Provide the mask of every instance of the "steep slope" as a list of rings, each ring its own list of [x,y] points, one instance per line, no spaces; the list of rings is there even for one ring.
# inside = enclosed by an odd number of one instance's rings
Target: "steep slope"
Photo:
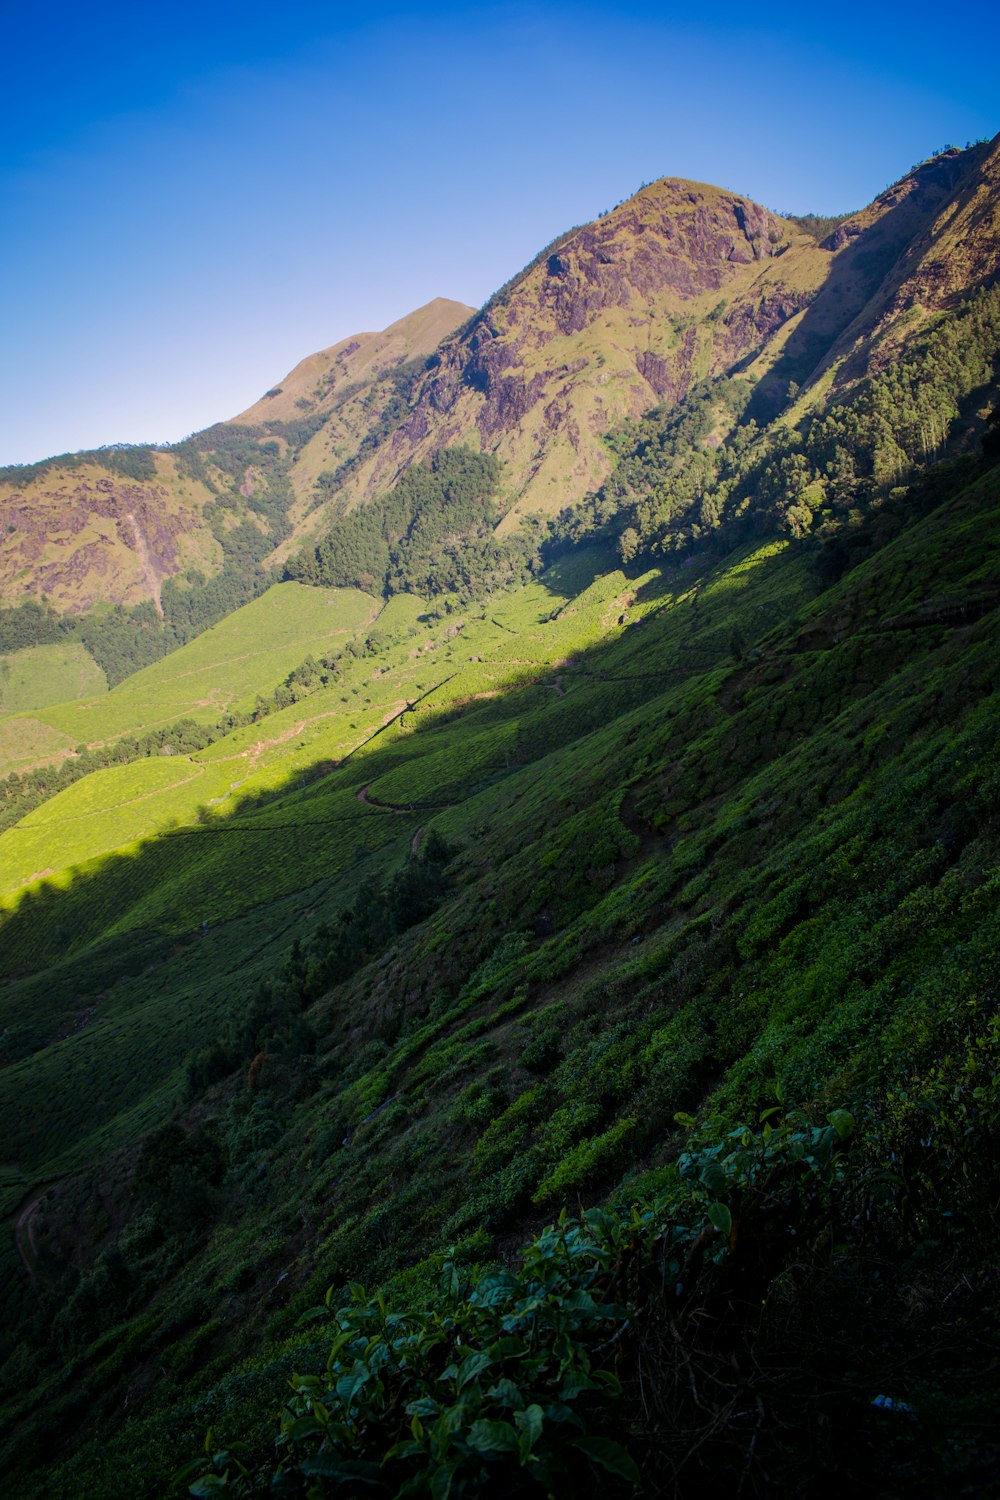
[[[767,422],[802,388],[791,417],[889,364],[959,299],[998,280],[997,229],[1000,218],[1000,139],[961,151],[949,150],[915,168],[862,212],[846,217],[820,245],[796,220],[779,217],[738,194],[673,178],[650,184],[605,216],[561,237],[477,312],[440,298],[377,334],[362,334],[309,357],[241,416],[163,452],[76,455],[0,476],[0,601],[7,605],[46,594],[60,611],[151,599],[171,620],[177,593],[162,594],[163,581],[177,578],[182,593],[197,576],[283,563],[348,509],[389,490],[412,464],[454,443],[495,454],[506,463],[503,534],[524,514],[553,515],[599,487],[612,467],[604,438],[624,421],[678,403],[699,381],[726,373],[743,375],[757,386],[747,414]]]
[[[766,412],[783,403],[785,379],[804,384],[821,380],[823,392],[841,390],[864,375],[884,369],[943,312],[952,311],[960,300],[996,283],[1000,269],[1000,139],[964,150],[950,149],[931,159],[880,195],[867,209],[844,220],[825,241],[835,259],[830,276],[787,342],[776,365],[770,365],[758,405]]]
[[[265,397],[232,423],[220,424],[164,451],[139,447],[71,455],[21,468],[0,470],[0,608],[43,596],[59,613],[81,613],[102,605],[134,605],[150,600],[162,614],[161,590],[165,580],[178,579],[183,593],[193,579],[216,576],[228,561],[232,572],[243,573],[267,556],[289,530],[297,488],[310,497],[316,474],[307,457],[291,465],[320,421],[327,423],[330,442],[360,444],[396,391],[391,372],[427,355],[472,309],[439,298],[378,334],[362,334],[309,358],[287,377],[282,389]]]
[[[172,453],[150,453],[134,477],[113,468],[97,453],[0,475],[0,603],[9,607],[44,595],[59,612],[81,612],[102,604],[136,604],[147,599],[159,606],[163,579],[193,568],[211,574],[222,565],[222,549],[203,513],[216,496],[204,481],[185,473]]]
[[[442,347],[412,393],[412,412],[365,457],[343,472],[344,495],[356,501],[388,487],[408,464],[449,443],[463,442],[498,454],[508,464],[508,498],[516,513],[557,511],[599,485],[610,469],[604,434],[653,406],[674,406],[701,378],[740,372],[761,383],[751,413],[765,421],[785,404],[790,383],[809,385],[833,362],[838,389],[891,358],[957,297],[997,280],[997,225],[1000,212],[1000,137],[988,145],[944,153],[919,166],[862,212],[846,219],[820,246],[792,220],[780,218],[743,197],[694,183],[667,179],[651,184],[608,215],[559,239]],[[308,447],[315,454],[327,442],[321,430]]]
[[[78,874],[65,890],[37,890],[5,923],[4,1023],[20,1055],[0,1074],[6,1204],[18,1236],[7,1255],[5,1413],[16,1434],[4,1460],[26,1496],[75,1484],[93,1497],[167,1492],[183,1446],[196,1458],[202,1428],[254,1466],[308,1459],[318,1428],[303,1420],[273,1455],[270,1430],[293,1373],[323,1375],[332,1335],[298,1319],[347,1281],[392,1282],[405,1310],[437,1297],[445,1246],[455,1243],[458,1267],[503,1256],[567,1200],[631,1199],[666,1182],[683,1143],[673,1115],[699,1109],[726,1129],[771,1107],[776,1078],[794,1102],[854,1111],[875,1160],[856,1245],[844,1188],[832,1224],[809,1219],[802,1184],[728,1244],[717,1228],[705,1269],[721,1268],[726,1327],[767,1305],[774,1330],[718,1356],[761,1421],[740,1429],[736,1473],[756,1453],[782,1494],[797,1463],[809,1484],[831,1461],[848,1474],[864,1445],[836,1445],[827,1429],[862,1432],[885,1476],[898,1455],[868,1424],[873,1389],[912,1403],[925,1363],[920,1320],[948,1286],[954,1327],[930,1323],[936,1369],[967,1355],[967,1315],[995,1322],[977,1193],[995,1191],[987,1134],[997,1114],[990,999],[996,980],[997,471],[968,461],[914,501],[900,532],[828,590],[820,587],[809,548],[782,542],[747,549],[705,570],[655,568],[631,578],[574,560],[450,636],[427,633],[424,667],[469,673],[461,701],[404,726],[303,788]],[[850,1364],[814,1331],[821,1357],[807,1369],[813,1416],[791,1419],[782,1331],[829,1282],[874,1322]],[[369,1457],[383,1429],[350,1421],[347,1383],[323,1396],[344,1423],[327,1436],[336,1453]],[[616,1418],[652,1483],[662,1443],[637,1394]],[[673,1379],[681,1320],[644,1369],[654,1406]],[[980,1422],[994,1387],[952,1397],[949,1422]],[[612,1386],[634,1352],[610,1327],[599,1334]],[[733,1220],[748,1204],[717,1172],[691,1213],[725,1198]],[[895,1204],[883,1162],[905,1148],[905,1195]],[[891,1292],[908,1311],[879,1332]],[[267,1346],[254,1367],[230,1373],[261,1338]],[[487,654],[514,678],[477,676]],[[423,1464],[417,1440],[390,1463]],[[52,1481],[54,1428],[67,1462]],[[484,1421],[514,1420],[486,1403]],[[935,1476],[953,1460],[928,1454]]]
[[[368,386],[393,367],[414,358],[429,355],[447,335],[473,314],[474,308],[439,297],[378,333],[358,333],[304,359],[284,379],[244,412],[232,419],[234,424],[256,426],[274,418],[288,422],[317,411],[327,416],[341,411],[346,401],[357,394],[357,386]]]

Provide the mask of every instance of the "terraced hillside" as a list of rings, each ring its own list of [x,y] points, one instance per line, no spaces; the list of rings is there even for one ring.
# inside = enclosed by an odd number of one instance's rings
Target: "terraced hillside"
[[[463,615],[440,606],[397,618],[402,637],[333,688],[343,701],[307,746],[281,740],[260,795],[22,894],[3,925],[5,1067],[0,1075],[5,1207],[17,1229],[6,1254],[6,1325],[29,1342],[33,1306],[58,1330],[59,1358],[30,1389],[21,1380],[28,1343],[9,1347],[4,1379],[21,1487],[82,1484],[90,1495],[168,1492],[181,1448],[196,1456],[203,1427],[265,1464],[286,1376],[322,1370],[330,1340],[322,1325],[296,1323],[332,1283],[381,1281],[404,1308],[433,1296],[444,1247],[457,1243],[459,1262],[501,1257],[564,1202],[629,1199],[671,1183],[680,1111],[731,1121],[759,1114],[775,1097],[853,1113],[871,1152],[907,1149],[911,1209],[884,1195],[871,1235],[935,1235],[946,1200],[961,1226],[968,1280],[948,1331],[923,1313],[907,1325],[912,1375],[894,1374],[894,1390],[911,1399],[923,1379],[941,1412],[929,1473],[989,1462],[974,1440],[956,1450],[949,1425],[980,1411],[978,1354],[958,1397],[951,1389],[973,1301],[981,1331],[993,1316],[974,1207],[960,1182],[997,1110],[987,1072],[996,959],[995,607],[981,591],[996,572],[998,474],[968,461],[913,497],[906,521],[831,588],[817,577],[815,548],[785,541],[626,575],[598,553],[576,554],[531,586]],[[864,1413],[889,1359],[873,1321],[857,1389],[826,1365],[816,1408],[858,1428],[874,1471],[900,1457]],[[754,1440],[776,1481],[804,1454],[781,1426],[790,1399],[760,1372],[768,1416],[733,1442]],[[937,1079],[954,1100],[979,1100],[956,1133],[943,1115],[919,1145],[907,1100],[936,1097]],[[654,1466],[660,1440],[628,1404],[629,1451]],[[801,1429],[831,1464],[835,1438],[809,1419]],[[75,1426],[80,1390],[108,1447]],[[53,1421],[65,1451],[83,1447],[53,1475]],[[307,1423],[285,1458],[310,1454]],[[914,1292],[901,1269],[891,1283],[903,1300]],[[856,1286],[855,1316],[876,1318]],[[786,1275],[776,1247],[767,1276]],[[220,740],[200,763],[231,753]]]

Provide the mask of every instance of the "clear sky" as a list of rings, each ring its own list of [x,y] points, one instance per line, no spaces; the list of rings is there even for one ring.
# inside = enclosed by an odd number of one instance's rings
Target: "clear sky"
[[[307,354],[359,330],[379,328],[439,294],[477,305],[560,231],[613,206],[647,180],[670,174],[718,183],[785,212],[837,212],[860,206],[931,151],[1000,131],[1000,5],[838,4],[612,4],[319,3],[315,0],[174,0],[161,6],[57,3],[10,8],[4,23],[0,134],[0,464],[119,441],[169,441],[239,412]]]

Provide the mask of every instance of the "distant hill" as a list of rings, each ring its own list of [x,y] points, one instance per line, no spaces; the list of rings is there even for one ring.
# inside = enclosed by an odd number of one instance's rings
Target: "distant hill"
[[[149,600],[171,620],[182,614],[190,579],[219,577],[213,618],[244,601],[250,571],[282,566],[304,545],[314,544],[343,512],[392,489],[410,465],[456,443],[497,455],[506,464],[499,532],[506,535],[523,515],[552,516],[602,486],[613,465],[604,437],[654,407],[670,409],[704,379],[739,375],[755,388],[751,412],[770,421],[796,393],[798,415],[893,362],[964,297],[997,281],[996,239],[1000,220],[1000,142],[947,151],[916,167],[863,211],[840,218],[818,242],[815,221],[784,218],[737,194],[676,178],[653,182],[595,222],[561,236],[478,311],[439,298],[378,334],[359,334],[307,358],[242,414],[166,450],[131,449],[67,456],[0,475],[0,604],[45,596],[59,612]]]
[[[164,599],[163,584],[179,578],[183,595],[192,579],[219,576],[228,563],[235,591],[215,614],[245,602],[239,591],[253,567],[269,559],[295,522],[297,492],[309,488],[310,456],[301,452],[320,422],[328,423],[331,436],[343,429],[357,445],[394,392],[392,373],[427,356],[472,309],[439,298],[378,334],[360,334],[302,362],[277,389],[232,423],[222,423],[166,450],[137,447],[67,455],[0,473],[0,608],[44,597],[58,613],[81,613],[103,605],[151,603],[171,617],[170,598]]]

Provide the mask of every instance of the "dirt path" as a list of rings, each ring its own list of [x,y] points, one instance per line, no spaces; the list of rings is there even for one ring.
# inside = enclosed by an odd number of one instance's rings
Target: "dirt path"
[[[35,1243],[35,1214],[46,1193],[42,1192],[32,1199],[20,1212],[15,1222],[15,1243],[20,1259],[32,1281],[36,1280],[37,1249]]]
[[[389,812],[399,815],[409,815],[416,811],[445,810],[454,804],[444,802],[436,803],[420,801],[414,801],[406,805],[390,804],[368,796],[369,786],[365,785],[360,788],[357,795],[359,801],[376,810]],[[415,838],[423,832],[422,826],[414,836]]]
[[[398,815],[406,815],[413,809],[379,802],[368,797],[368,784],[360,788],[357,795],[359,801],[366,805],[382,811],[388,811]]]

